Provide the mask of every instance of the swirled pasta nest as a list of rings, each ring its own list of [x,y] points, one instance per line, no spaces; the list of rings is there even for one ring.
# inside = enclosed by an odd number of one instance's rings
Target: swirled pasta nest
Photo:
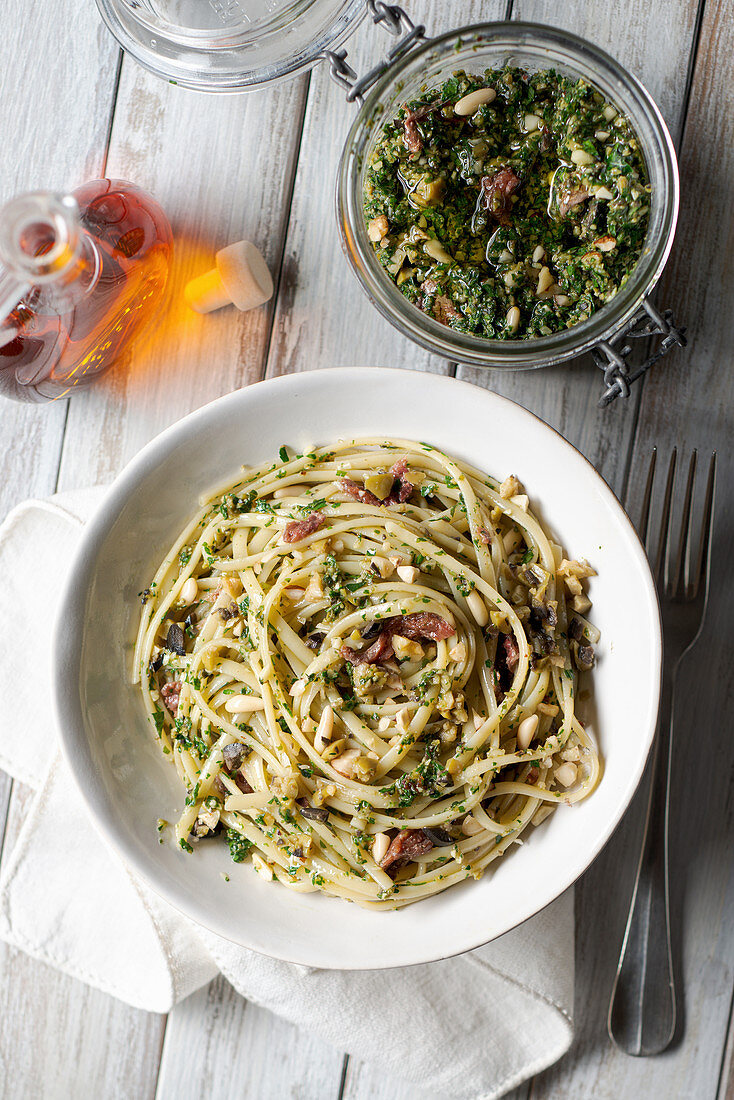
[[[318,890],[372,907],[395,908],[426,897],[483,871],[560,803],[572,803],[591,793],[600,775],[600,756],[576,711],[579,673],[591,669],[598,633],[587,618],[586,578],[594,572],[584,561],[567,560],[534,514],[523,486],[511,474],[502,483],[425,443],[366,439],[292,455],[283,447],[275,463],[249,469],[206,499],[168,553],[146,591],[133,667],[151,720],[184,785],[186,798],[175,836],[184,850],[223,833],[235,862],[251,861],[258,873],[297,891]]]

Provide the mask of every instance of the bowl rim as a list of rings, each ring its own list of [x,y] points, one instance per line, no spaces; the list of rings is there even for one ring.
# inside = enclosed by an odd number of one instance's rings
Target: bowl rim
[[[158,433],[131,458],[107,489],[106,494],[82,530],[80,542],[71,562],[57,613],[52,642],[53,710],[63,756],[91,821],[101,839],[153,892],[194,923],[238,945],[285,962],[328,969],[374,970],[442,960],[483,946],[541,912],[564,892],[590,867],[613,833],[630,804],[645,769],[657,726],[662,674],[662,631],[658,596],[643,544],[617,497],[590,461],[555,429],[515,401],[452,376],[428,374],[432,384],[455,391],[458,386],[476,400],[480,394],[504,407],[519,411],[534,421],[534,431],[556,437],[586,465],[599,495],[629,538],[629,547],[640,568],[652,612],[652,666],[655,672],[647,725],[641,731],[642,752],[618,800],[615,812],[601,829],[582,867],[562,868],[551,895],[528,903],[490,938],[471,936],[447,950],[423,950],[420,956],[405,962],[371,961],[354,966],[330,961],[319,952],[307,958],[294,952],[285,941],[280,951],[236,939],[206,909],[198,895],[159,885],[146,858],[113,827],[109,805],[84,778],[93,771],[85,746],[85,723],[80,688],[81,661],[89,575],[111,527],[160,452],[166,453],[185,438],[194,426],[208,418],[214,408],[238,404],[250,390],[265,387],[275,393],[295,384],[317,386],[325,378],[369,382],[404,382],[411,377],[418,385],[427,378],[424,372],[386,367],[332,367],[274,377],[234,390],[198,408]]]

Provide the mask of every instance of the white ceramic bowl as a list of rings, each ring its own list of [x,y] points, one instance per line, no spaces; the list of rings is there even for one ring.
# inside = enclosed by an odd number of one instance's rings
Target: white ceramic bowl
[[[589,865],[617,825],[640,779],[655,727],[661,667],[661,639],[657,598],[644,552],[619,503],[593,467],[558,434],[522,408],[490,392],[445,377],[396,370],[331,369],[278,378],[227,395],[173,425],[144,448],[121,473],[85,531],[62,604],[56,636],[56,703],[64,752],[97,827],[125,861],[161,895],[194,920],[237,943],[283,960],[330,968],[380,968],[435,960],[484,944],[534,914],[567,888]],[[338,438],[382,434],[426,440],[501,478],[512,471],[526,484],[535,507],[571,556],[587,557],[599,572],[591,585],[593,620],[601,630],[589,717],[604,759],[604,774],[596,793],[579,805],[561,808],[479,882],[471,880],[398,912],[370,912],[318,894],[296,894],[262,880],[248,867],[233,866],[225,844],[200,845],[192,856],[158,840],[156,819],[177,819],[183,792],[145,717],[137,688],[130,686],[131,649],[140,610],[138,595],[195,506],[198,495],[245,465],[270,459],[285,441],[299,450]]]

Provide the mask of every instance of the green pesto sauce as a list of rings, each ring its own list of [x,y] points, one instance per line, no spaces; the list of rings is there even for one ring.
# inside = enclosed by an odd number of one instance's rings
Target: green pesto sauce
[[[474,76],[458,70],[447,82],[406,105],[381,132],[366,172],[364,207],[370,239],[381,264],[405,296],[427,314],[456,330],[491,339],[519,339],[549,335],[585,320],[616,294],[629,276],[642,251],[649,216],[650,190],[640,146],[629,122],[593,86],[549,70],[530,74],[514,66]],[[467,117],[455,114],[454,105],[470,92],[490,87],[497,96]]]

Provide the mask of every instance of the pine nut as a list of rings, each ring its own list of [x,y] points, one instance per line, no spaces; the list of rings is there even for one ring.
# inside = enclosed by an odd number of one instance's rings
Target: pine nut
[[[486,605],[480,595],[473,589],[466,598],[467,604],[470,611],[478,626],[482,627],[486,626],[489,617]]]
[[[595,247],[602,252],[611,252],[615,247],[617,242],[615,238],[609,235],[606,235],[597,239],[593,242]]]
[[[425,242],[423,247],[426,254],[435,260],[440,263],[449,264],[453,264],[453,259],[439,241],[434,239],[430,239]]]
[[[514,259],[514,254],[508,249],[506,248],[502,250],[499,256],[499,261],[503,263],[511,263]]]
[[[521,721],[518,727],[517,734],[517,748],[523,751],[527,750],[538,727],[539,719],[537,714],[532,714]]]
[[[500,496],[504,499],[510,499],[513,495],[523,492],[523,487],[521,483],[514,474],[509,474],[502,482],[499,487]]]
[[[577,778],[577,768],[572,762],[566,762],[555,769],[554,775],[556,780],[563,786],[567,788],[574,784]]]
[[[448,655],[451,660],[459,662],[464,661],[467,655],[466,644],[462,641],[453,646],[449,651]]]
[[[181,588],[180,597],[183,603],[187,605],[193,603],[197,596],[198,592],[198,581],[193,577],[189,577]]]
[[[320,717],[316,732],[314,744],[318,751],[321,751],[318,744],[330,740],[333,732],[334,715],[333,708],[327,704]]]
[[[600,141],[605,141],[610,137],[609,131],[601,130],[595,131],[595,138]]]
[[[387,833],[376,833],[372,845],[372,856],[375,862],[379,865],[385,857],[390,844],[390,839]]]
[[[571,299],[567,295],[563,294],[556,294],[554,297],[556,303],[559,307],[563,307],[567,306],[571,303]]]
[[[360,751],[357,747],[347,750],[332,760],[332,767],[341,774],[348,778],[353,776],[355,765],[360,755]]]
[[[262,699],[255,696],[238,695],[226,700],[224,704],[224,709],[232,714],[245,714],[252,713],[264,710],[264,703]]]
[[[603,113],[604,117],[607,121],[611,121],[617,117],[617,110],[611,105],[607,105],[604,109]]]
[[[389,230],[389,223],[386,215],[382,214],[374,218],[369,222],[368,229],[368,238],[374,243],[378,243],[385,237]]]
[[[467,836],[471,836],[476,835],[483,831],[483,827],[474,817],[470,815],[463,820],[461,828],[463,834]]]
[[[396,723],[398,727],[403,730],[406,730],[410,720],[410,711],[407,707],[403,707],[396,715]]]
[[[612,200],[613,196],[612,192],[604,186],[599,186],[594,193],[594,197],[601,200]]]
[[[579,166],[588,166],[594,162],[594,158],[589,153],[582,149],[574,149],[571,153],[571,159],[573,163]]]
[[[416,578],[419,574],[419,570],[415,567],[411,566],[397,566],[397,575],[405,584],[411,584],[415,582]]]
[[[512,306],[508,311],[506,317],[506,324],[514,333],[518,330],[521,317],[519,308],[516,306]]]
[[[304,588],[297,586],[288,586],[283,589],[283,595],[291,601],[295,602],[303,598],[305,592]]]
[[[392,635],[392,643],[395,654],[398,659],[405,659],[416,660],[421,659],[424,655],[424,650],[421,644],[408,639],[396,634]]]
[[[272,881],[274,877],[273,871],[269,864],[256,852],[252,857],[253,866],[257,873],[267,881]]]
[[[548,267],[545,266],[541,268],[538,279],[537,290],[537,295],[541,294],[550,288],[554,284],[554,279]]]
[[[533,252],[532,261],[536,263],[542,260],[545,255],[545,250],[542,245],[538,245]]]
[[[313,573],[310,578],[303,597],[310,602],[318,602],[325,597],[319,573]]]
[[[302,680],[296,680],[291,687],[289,693],[293,698],[298,697],[304,693],[306,686],[305,682]]]
[[[543,120],[538,116],[532,113],[530,114],[526,114],[524,120],[524,127],[527,132],[532,132],[539,128]]]
[[[496,93],[494,89],[490,88],[482,88],[469,93],[460,99],[454,106],[454,114],[465,117],[473,115],[482,105],[493,102],[496,97]]]
[[[378,731],[382,733],[386,732],[390,727],[390,718],[384,717],[379,720],[378,725]]]
[[[519,494],[510,498],[510,501],[518,507],[524,512],[527,512],[529,507],[529,499],[527,494]]]
[[[380,556],[376,556],[371,559],[371,564],[374,569],[376,569],[382,579],[387,579],[394,573],[395,569],[394,563]]]

